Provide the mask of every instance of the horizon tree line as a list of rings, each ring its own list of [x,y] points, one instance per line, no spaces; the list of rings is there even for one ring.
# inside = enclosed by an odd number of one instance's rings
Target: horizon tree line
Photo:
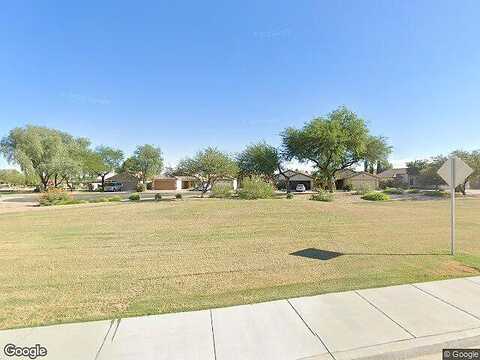
[[[233,156],[214,147],[208,147],[199,151],[194,156],[181,159],[176,167],[164,169],[167,175],[187,175],[196,177],[201,184],[202,195],[208,191],[218,180],[225,178],[259,176],[266,181],[274,182],[277,174],[284,175],[289,191],[287,165],[292,160],[312,164],[314,170],[312,174],[321,186],[331,191],[335,190],[335,176],[339,171],[363,164],[364,172],[379,173],[392,166],[387,159],[393,150],[385,137],[372,135],[367,126],[366,121],[347,108],[342,106],[324,116],[314,118],[306,123],[300,128],[288,127],[280,133],[281,145],[277,147],[262,141],[248,145],[243,151]],[[51,186],[55,187],[64,186],[72,190],[76,184],[84,183],[100,177],[103,188],[107,174],[114,172],[124,172],[135,176],[144,184],[162,172],[164,161],[161,149],[154,145],[148,144],[137,146],[132,156],[126,158],[122,150],[104,145],[93,147],[89,139],[73,136],[65,132],[41,126],[29,125],[12,129],[0,142],[0,151],[9,163],[19,165],[26,183],[38,185],[44,190]],[[477,167],[474,176],[480,176],[480,152],[466,152],[456,151],[458,155]],[[433,165],[426,161],[408,165],[410,173],[422,174],[427,179]],[[439,164],[438,158],[433,164]]]

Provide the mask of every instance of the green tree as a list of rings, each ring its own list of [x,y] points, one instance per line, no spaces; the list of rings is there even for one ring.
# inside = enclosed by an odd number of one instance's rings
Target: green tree
[[[44,189],[47,188],[50,181],[57,175],[61,169],[62,162],[64,162],[68,152],[68,140],[73,138],[68,134],[51,128],[28,125],[25,127],[18,127],[11,130],[8,135],[1,140],[0,145],[0,150],[9,163],[18,164],[25,175],[30,178],[38,178]]]
[[[85,156],[86,166],[89,172],[97,176],[101,177],[102,190],[104,190],[105,183],[105,179],[106,175],[114,171],[118,171],[119,170],[124,156],[121,150],[110,147],[104,145],[100,145],[96,149]]]
[[[322,182],[326,183],[328,188],[333,191],[335,187],[335,172],[350,167],[365,159],[367,154],[367,148],[370,138],[368,129],[364,120],[343,106],[324,117],[316,118],[306,124],[302,129],[288,128],[281,134],[285,154],[288,159],[296,159],[302,162],[311,161],[316,168],[317,172],[322,178]]]
[[[245,177],[255,175],[261,176],[265,179],[272,181],[275,173],[277,171],[279,162],[279,155],[276,148],[263,142],[259,142],[248,146],[239,154],[237,156],[237,161],[240,176]]]
[[[194,157],[181,160],[178,165],[175,173],[183,175],[195,176],[201,182],[202,190],[202,196],[219,180],[229,178],[234,178],[238,173],[238,167],[234,159],[233,159],[227,154],[222,152],[215,148],[209,147],[198,152]]]
[[[26,182],[26,178],[24,174],[19,171],[15,169],[0,169],[0,183],[11,185],[25,185]]]
[[[133,156],[127,159],[122,166],[122,169],[127,172],[138,177],[145,184],[147,180],[159,174],[163,167],[163,159],[161,149],[152,145],[146,144],[147,145],[138,146],[135,151]]]
[[[410,175],[416,176],[417,182],[418,185],[424,187],[433,187],[437,188],[445,182],[442,179],[437,173],[439,169],[447,159],[447,157],[440,155],[429,159],[419,160],[407,163],[407,173]]]
[[[83,174],[86,156],[90,150],[90,141],[85,138],[75,138],[67,133],[62,133],[62,141],[64,146],[61,149],[53,164],[53,178],[54,186],[57,187],[65,182],[66,186],[72,190],[74,189],[74,184],[79,182]]]
[[[242,177],[247,177],[256,175],[260,176],[269,181],[274,181],[276,171],[277,172],[285,177],[286,181],[286,188],[289,193],[289,177],[284,166],[284,159],[281,152],[275,147],[264,142],[260,142],[247,146],[237,157],[237,162],[239,169],[239,175]]]
[[[466,192],[466,186],[467,182],[477,182],[480,178],[480,150],[476,150],[469,152],[468,151],[456,150],[450,155],[456,156],[462,159],[468,165],[472,168],[473,172],[463,183],[464,184],[459,185],[458,190],[462,192],[465,196]]]
[[[392,151],[392,146],[389,145],[386,138],[381,136],[370,136],[368,140],[366,150],[364,162],[364,171],[372,173],[379,173],[386,169],[385,168],[389,166],[388,158]]]

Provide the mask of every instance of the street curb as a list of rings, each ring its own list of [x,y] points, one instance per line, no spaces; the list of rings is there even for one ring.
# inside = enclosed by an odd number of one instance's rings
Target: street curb
[[[441,350],[448,348],[468,348],[480,344],[480,328],[473,329],[437,335],[422,337],[368,347],[338,352],[333,352],[331,357],[328,353],[311,357],[303,358],[300,360],[332,360],[332,355],[335,360],[348,360],[352,359],[371,360],[401,360],[437,353],[441,358]]]

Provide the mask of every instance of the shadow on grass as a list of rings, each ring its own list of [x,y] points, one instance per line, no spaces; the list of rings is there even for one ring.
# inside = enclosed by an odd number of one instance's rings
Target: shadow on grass
[[[325,261],[341,256],[345,255],[350,256],[448,256],[447,253],[386,253],[365,252],[349,253],[330,251],[326,250],[322,250],[314,248],[307,248],[289,254],[292,255],[302,257],[319,260]]]

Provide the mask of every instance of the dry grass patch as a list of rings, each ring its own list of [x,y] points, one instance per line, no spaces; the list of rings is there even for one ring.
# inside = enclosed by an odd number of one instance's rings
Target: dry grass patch
[[[205,199],[169,202],[123,203],[78,206],[31,212],[8,213],[0,215],[0,328],[7,328],[198,309],[344,290],[479,274],[480,260],[479,221],[480,199],[458,200],[458,248],[463,254],[454,258],[448,256],[449,243],[448,200],[378,203],[337,201],[330,203],[308,201],[306,197],[297,197],[293,200],[279,199],[250,201]],[[313,248],[309,254],[324,250],[341,254],[328,260],[290,254]]]

